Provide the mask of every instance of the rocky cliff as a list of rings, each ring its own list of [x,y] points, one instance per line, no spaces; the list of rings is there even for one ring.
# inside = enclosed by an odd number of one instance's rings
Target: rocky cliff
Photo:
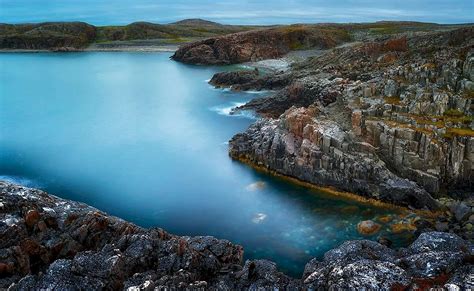
[[[278,271],[276,264],[266,260],[250,260],[242,263],[243,250],[240,246],[211,237],[181,237],[170,234],[161,229],[144,229],[86,205],[54,197],[42,191],[0,182],[0,288],[11,290],[165,290],[276,290],[351,289],[410,289],[436,287],[469,289],[474,287],[472,276],[474,248],[470,243],[453,234],[434,232],[424,233],[406,249],[394,250],[375,242],[363,240],[346,242],[337,248],[327,252],[322,260],[312,259],[306,266],[302,279],[291,278]]]
[[[331,27],[325,27],[317,28],[313,26],[297,25],[292,26],[255,30],[216,37],[185,45],[179,48],[171,58],[182,62],[196,64],[208,64],[219,65],[239,63],[280,57],[295,49],[308,48],[330,48],[349,40],[349,34],[344,30]]]
[[[459,199],[472,198],[474,186],[474,113],[473,95],[474,27],[443,32],[404,34],[330,50],[320,56],[295,64],[289,71],[262,76],[253,73],[253,78],[240,78],[235,86],[224,72],[215,78],[224,86],[243,88],[274,89],[272,83],[282,84],[282,89],[272,96],[251,101],[237,110],[253,110],[266,117],[250,127],[246,132],[236,135],[230,142],[230,156],[304,181],[320,185],[327,185],[401,205],[423,208],[436,209],[439,204],[433,199],[445,196]]]

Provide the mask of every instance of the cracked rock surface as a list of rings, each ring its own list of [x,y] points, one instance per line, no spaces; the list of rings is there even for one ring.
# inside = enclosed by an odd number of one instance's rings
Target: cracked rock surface
[[[39,190],[24,187],[0,181],[0,288],[12,290],[182,290],[276,290],[353,289],[380,289],[432,287],[455,288],[465,289],[474,287],[472,268],[474,249],[472,244],[454,234],[435,232],[423,233],[409,248],[394,250],[375,242],[366,240],[349,241],[326,253],[322,260],[312,259],[306,266],[302,278],[292,278],[280,272],[276,264],[267,260],[249,260],[243,263],[243,248],[230,242],[210,237],[192,237],[172,235],[159,228],[145,229],[102,212],[84,204],[58,198]]]

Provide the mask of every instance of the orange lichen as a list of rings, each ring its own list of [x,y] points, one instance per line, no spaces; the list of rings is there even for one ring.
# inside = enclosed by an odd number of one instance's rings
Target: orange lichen
[[[393,105],[400,105],[401,103],[401,99],[398,97],[385,97],[384,99],[385,103]]]
[[[391,225],[391,232],[396,234],[400,233],[405,232],[415,231],[417,229],[416,226],[411,223],[407,223],[399,222],[401,223],[396,223]]]
[[[474,130],[473,130],[469,128],[448,128],[446,133],[445,136],[447,138],[455,136],[468,137],[474,137]]]
[[[382,216],[378,218],[378,222],[379,221],[383,223],[388,223],[393,220],[393,217],[389,215],[385,215],[387,216]]]

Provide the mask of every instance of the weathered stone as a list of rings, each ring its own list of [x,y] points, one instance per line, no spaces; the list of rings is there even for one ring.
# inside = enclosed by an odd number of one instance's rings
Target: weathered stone
[[[27,226],[32,227],[39,221],[40,217],[40,215],[38,211],[36,210],[30,210],[26,213],[25,218],[25,222]]]
[[[451,209],[451,210],[454,214],[456,219],[459,221],[463,221],[467,219],[472,213],[471,208],[463,202],[459,202],[461,203],[456,203],[452,204]]]
[[[372,235],[376,233],[381,229],[381,225],[371,220],[365,220],[367,221],[362,221],[357,224],[357,228],[358,232],[364,235]]]
[[[474,253],[472,245],[453,234],[439,233],[424,233],[408,248],[398,252],[370,240],[349,241],[326,253],[322,261],[314,259],[307,264],[302,279],[294,279],[278,271],[276,264],[266,260],[249,260],[242,266],[243,249],[227,241],[207,236],[203,237],[179,237],[158,229],[146,230],[82,204],[57,198],[41,191],[0,182],[0,191],[5,211],[0,212],[0,230],[27,229],[26,220],[18,219],[6,225],[4,217],[25,209],[46,209],[58,219],[57,228],[46,228],[41,233],[33,231],[14,232],[15,236],[3,236],[0,251],[0,289],[19,290],[59,289],[64,290],[113,290],[118,289],[139,290],[261,290],[354,289],[387,289],[412,287],[422,278],[429,278],[447,273],[446,286],[458,286],[464,288],[472,285],[471,265],[463,266]],[[48,215],[39,211],[39,216],[43,219]]]
[[[301,46],[309,46],[313,48],[330,48],[346,40],[346,37],[333,34],[328,34],[318,29],[305,29],[303,26],[301,29],[289,30],[282,28],[274,28],[262,30],[254,30],[210,38],[181,46],[174,54],[171,58],[185,63],[200,64],[229,64],[281,57],[289,52],[293,49],[295,43]]]

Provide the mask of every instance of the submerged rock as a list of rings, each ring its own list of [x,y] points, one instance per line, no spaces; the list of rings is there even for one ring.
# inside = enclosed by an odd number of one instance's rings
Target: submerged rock
[[[377,233],[381,228],[381,225],[371,220],[365,220],[367,221],[362,221],[357,224],[357,229],[360,234],[367,235],[373,235]]]
[[[262,181],[259,181],[248,185],[245,189],[248,191],[252,191],[261,190],[265,188],[266,187],[266,183]]]
[[[256,224],[258,224],[264,221],[267,217],[267,215],[263,213],[258,213],[252,218],[252,222]]]

